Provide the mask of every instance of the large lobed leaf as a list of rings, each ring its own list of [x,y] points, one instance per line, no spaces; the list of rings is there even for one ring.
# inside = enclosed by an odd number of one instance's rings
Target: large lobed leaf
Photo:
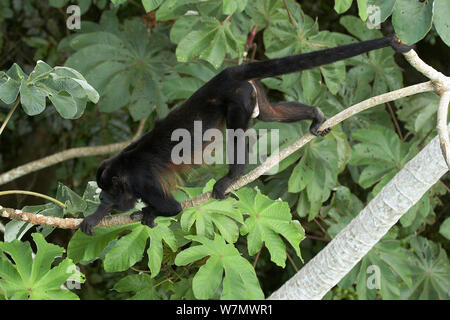
[[[67,60],[66,65],[75,68],[85,74],[87,80],[100,92],[101,96],[98,106],[101,111],[111,112],[128,105],[132,117],[136,120],[146,117],[155,109],[161,117],[167,114],[167,98],[162,90],[162,83],[169,69],[168,67],[173,65],[173,54],[168,49],[170,45],[162,27],[158,26],[149,37],[144,24],[136,20],[126,21],[123,25],[123,31],[119,30],[119,25],[117,17],[105,12],[102,18],[102,23],[97,26],[97,31],[85,33],[76,36],[71,40],[70,45],[76,52]]]
[[[256,196],[253,190],[248,188],[244,188],[234,193],[239,197],[238,207],[246,214],[250,216],[244,220],[244,224],[241,229],[241,234],[247,235],[247,239],[248,251],[250,255],[255,255],[260,249],[263,243],[265,247],[269,250],[271,260],[279,266],[284,267],[287,258],[286,251],[286,247],[281,237],[284,237],[294,249],[297,255],[301,258],[299,243],[304,239],[304,232],[299,224],[293,221],[289,206],[286,202],[271,200],[257,189]]]
[[[227,300],[232,299],[263,299],[264,295],[261,289],[253,267],[246,259],[242,257],[237,249],[231,244],[227,244],[221,236],[216,233],[214,241],[201,236],[187,236],[185,237],[202,244],[193,246],[180,252],[175,259],[175,264],[179,266],[183,266],[208,256],[206,263],[200,267],[193,279],[192,287],[195,297],[199,299],[206,299],[211,298],[222,283],[222,288],[221,299]]]
[[[50,300],[55,300],[78,299],[77,295],[66,289],[61,289],[61,285],[69,279],[75,279],[79,282],[84,282],[83,276],[76,268],[71,259],[67,258],[62,261],[56,266],[51,268],[52,264],[57,257],[61,257],[64,249],[60,247],[46,242],[42,234],[36,233],[31,235],[37,247],[37,251],[33,259],[32,255],[32,251],[29,243],[16,240],[9,242],[0,242],[0,251],[8,254],[15,264],[4,257],[0,256],[0,287],[5,291],[7,299]]]
[[[46,98],[48,98],[55,107],[58,112],[63,118],[72,119],[80,117],[84,111],[88,100],[97,103],[99,99],[99,95],[97,92],[78,71],[67,67],[51,67],[43,61],[38,61],[34,70],[27,76],[16,63],[6,72],[0,73],[0,100],[7,104],[13,103],[17,98],[20,92],[20,100],[22,108],[28,115],[33,116],[42,113],[46,106]]]

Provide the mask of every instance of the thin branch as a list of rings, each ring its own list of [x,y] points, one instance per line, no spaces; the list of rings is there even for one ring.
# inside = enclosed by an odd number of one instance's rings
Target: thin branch
[[[10,170],[0,175],[0,186],[25,175],[70,159],[89,156],[105,155],[120,151],[138,138],[142,133],[146,119],[142,119],[139,125],[139,127],[135,135],[131,140],[120,143],[116,143],[107,145],[87,147],[75,148],[70,149],[30,162],[26,164]]]
[[[413,50],[411,50],[403,55],[411,65],[425,76],[431,80],[435,88],[435,90],[441,97],[437,115],[437,126],[440,142],[441,151],[449,169],[450,169],[450,138],[447,132],[447,122],[448,108],[450,100],[450,78],[432,68],[419,58],[418,54]]]
[[[397,132],[399,136],[402,141],[405,141],[399,124],[395,114],[391,105],[388,101],[387,103],[388,109],[390,113],[392,119],[395,125]]]
[[[286,251],[287,257],[289,261],[293,267],[296,272],[300,271],[299,270],[297,266],[295,264],[293,260],[289,254],[288,250],[286,248]]]
[[[259,250],[255,258],[255,260],[253,264],[253,268],[255,269],[260,255],[264,244],[264,242],[262,242]]]
[[[332,127],[360,112],[381,104],[394,100],[420,93],[434,90],[432,82],[425,82],[380,95],[361,102],[348,108],[326,121],[319,130]],[[302,137],[291,145],[280,152],[271,156],[262,164],[247,174],[243,176],[226,190],[227,193],[237,190],[249,183],[255,180],[278,163],[309,142],[316,137],[308,133]],[[0,216],[11,219],[26,221],[35,224],[56,226],[62,228],[74,229],[78,228],[83,219],[64,218],[48,217],[24,212],[20,210],[0,207]],[[140,221],[142,216],[138,215],[134,215],[132,219],[130,215],[117,215],[103,218],[97,227],[107,227],[115,225],[122,225],[134,223]],[[181,203],[183,209],[199,205],[210,200],[211,200],[211,192],[207,192]]]
[[[290,24],[294,27],[298,27],[297,26],[292,17],[288,6],[285,0],[283,0],[283,5],[284,5],[287,12]]]
[[[7,115],[5,119],[0,128],[0,135],[1,135],[3,131],[11,117],[15,110],[18,106],[20,102],[20,98],[18,97],[14,105]]]
[[[6,191],[0,191],[0,196],[4,195],[15,194],[22,194],[34,196],[46,199],[57,204],[63,208],[66,208],[66,205],[59,201],[58,200],[46,195],[39,193],[30,191],[18,190],[10,190]]]
[[[0,221],[0,231],[1,233],[5,233],[5,227]]]
[[[448,192],[450,193],[450,187],[449,187],[441,180],[439,180],[439,182],[447,191]]]
[[[330,239],[334,239],[333,238],[323,227],[317,220],[315,217],[313,220],[319,228],[320,228],[324,235],[327,235]]]

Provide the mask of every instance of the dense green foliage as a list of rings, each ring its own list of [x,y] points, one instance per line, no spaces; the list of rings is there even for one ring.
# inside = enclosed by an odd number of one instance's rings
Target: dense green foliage
[[[54,152],[74,147],[120,142],[131,138],[137,120],[148,118],[146,130],[225,67],[242,63],[247,36],[257,24],[256,46],[248,51],[257,60],[281,57],[378,37],[395,31],[407,44],[422,41],[417,51],[434,57],[437,69],[445,73],[450,70],[447,63],[450,30],[448,22],[449,0],[409,0],[336,0],[333,8],[328,1],[302,1],[302,6],[291,0],[85,0],[15,1],[7,0],[0,3],[0,112],[2,123],[14,105],[18,107],[0,138],[0,172],[5,171]],[[5,229],[0,238],[0,299],[262,299],[280,286],[329,242],[436,133],[435,127],[438,96],[432,92],[403,99],[359,113],[282,161],[276,169],[222,201],[212,200],[200,206],[187,209],[173,218],[156,218],[157,226],[151,229],[139,223],[95,229],[96,236],[2,219]],[[412,207],[389,232],[325,298],[334,299],[449,299],[450,265],[447,256],[450,245],[449,191],[450,178],[447,174]],[[399,68],[393,49],[386,48],[315,69],[263,80],[271,100],[299,101],[318,106],[329,117],[364,99],[403,87],[419,79],[415,70]],[[1,206],[54,217],[83,217],[94,212],[99,202],[95,171],[102,157],[86,157],[68,161],[2,186],[2,190],[25,189],[52,195],[67,207],[21,196],[1,197]],[[226,165],[198,168],[183,177],[185,184],[172,192],[181,202],[211,189],[215,180],[226,172]],[[263,123],[255,120],[253,127],[259,129],[280,129],[280,148],[284,148],[306,133],[309,123]],[[81,30],[67,30],[65,9],[71,4],[80,5]],[[368,29],[365,23],[373,23],[367,9],[375,7],[380,10],[381,29]],[[379,269],[381,280],[377,288],[369,286],[373,265]],[[83,283],[69,291],[60,288],[68,280]]]

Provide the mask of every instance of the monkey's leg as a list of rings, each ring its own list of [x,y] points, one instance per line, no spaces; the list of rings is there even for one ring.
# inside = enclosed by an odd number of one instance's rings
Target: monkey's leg
[[[235,105],[232,105],[228,107],[226,119],[227,133],[227,148],[228,162],[231,162],[229,166],[229,170],[226,176],[223,177],[215,183],[212,193],[213,198],[221,200],[228,197],[225,193],[226,189],[240,177],[242,176],[245,171],[248,155],[248,150],[245,138],[245,133],[251,114],[247,111],[251,109]]]
[[[170,194],[166,194],[162,189],[154,187],[150,188],[152,189],[147,190],[146,194],[142,197],[142,201],[148,205],[142,209],[143,216],[141,222],[145,225],[151,227],[155,226],[154,219],[158,216],[167,216],[165,217],[173,216],[177,214],[183,210],[179,202],[176,201]]]
[[[260,105],[260,112],[258,119],[265,122],[275,121],[280,122],[295,122],[301,120],[313,120],[309,130],[314,136],[323,136],[330,132],[332,128],[328,128],[322,131],[318,131],[319,128],[326,119],[321,110],[317,107],[305,105],[297,102],[284,102],[272,105],[267,103]]]

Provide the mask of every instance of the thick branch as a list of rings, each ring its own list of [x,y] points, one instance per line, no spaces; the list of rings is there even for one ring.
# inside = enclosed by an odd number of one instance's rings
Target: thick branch
[[[135,135],[131,140],[120,143],[111,144],[102,146],[98,146],[75,148],[69,149],[31,162],[8,171],[0,175],[0,185],[5,184],[13,180],[25,175],[64,161],[75,158],[90,156],[94,156],[110,154],[121,150],[139,137],[142,133],[146,119],[142,119],[140,123],[137,131]]]
[[[334,126],[358,113],[383,103],[402,98],[416,94],[433,90],[433,84],[430,82],[426,82],[387,93],[368,99],[346,109],[328,120],[321,126],[320,130]],[[227,193],[238,189],[255,180],[271,168],[316,137],[308,133],[294,143],[277,154],[271,156],[261,165],[242,177],[235,183],[228,188]],[[26,221],[35,224],[56,226],[62,228],[77,229],[82,220],[81,219],[46,217],[42,216],[37,219],[33,217],[38,215],[23,212],[20,210],[5,208],[0,210],[0,216],[11,219]],[[120,215],[118,216],[105,217],[98,226],[102,227],[134,223],[140,220],[140,216],[135,216],[135,219],[131,219],[129,215]],[[211,193],[205,193],[193,198],[185,201],[181,204],[183,209],[199,205],[211,199]]]

